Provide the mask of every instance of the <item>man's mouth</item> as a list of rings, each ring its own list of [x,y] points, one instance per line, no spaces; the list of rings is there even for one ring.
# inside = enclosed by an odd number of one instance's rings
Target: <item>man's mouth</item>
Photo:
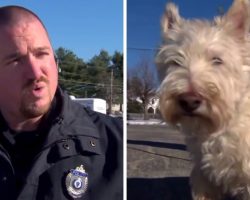
[[[42,89],[44,87],[42,86],[36,86],[32,89],[35,91],[38,91]]]
[[[41,98],[44,94],[45,89],[46,87],[46,83],[39,83],[35,84],[32,88],[30,92],[31,92],[31,95],[37,98]]]

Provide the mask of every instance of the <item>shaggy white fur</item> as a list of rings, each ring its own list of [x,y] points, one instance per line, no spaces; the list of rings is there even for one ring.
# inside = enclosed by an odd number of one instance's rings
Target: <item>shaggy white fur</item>
[[[194,200],[221,200],[226,193],[243,200],[250,200],[250,77],[249,73],[250,65],[250,4],[249,0],[235,0],[228,12],[224,16],[216,17],[214,21],[194,20],[185,20],[179,14],[178,9],[173,3],[167,4],[162,20],[162,33],[163,39],[162,46],[156,56],[156,63],[158,67],[159,76],[162,81],[159,91],[160,99],[160,109],[165,120],[169,123],[175,124],[180,123],[183,132],[186,136],[187,145],[193,157],[194,163],[194,168],[191,174],[192,195]]]

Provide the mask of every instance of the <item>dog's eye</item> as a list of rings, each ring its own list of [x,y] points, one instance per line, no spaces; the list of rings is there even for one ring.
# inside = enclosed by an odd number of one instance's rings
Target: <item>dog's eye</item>
[[[223,60],[221,58],[217,57],[213,57],[212,60],[213,65],[219,65],[223,64]]]
[[[167,61],[167,65],[171,67],[181,67],[182,66],[178,61],[172,60],[168,62]]]

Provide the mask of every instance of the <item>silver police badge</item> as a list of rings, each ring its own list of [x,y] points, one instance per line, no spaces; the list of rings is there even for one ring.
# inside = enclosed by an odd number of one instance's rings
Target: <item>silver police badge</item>
[[[88,183],[88,175],[85,170],[82,164],[80,167],[76,167],[76,169],[71,169],[69,173],[66,177],[66,187],[68,192],[71,197],[75,198],[79,198],[83,196],[87,189]]]

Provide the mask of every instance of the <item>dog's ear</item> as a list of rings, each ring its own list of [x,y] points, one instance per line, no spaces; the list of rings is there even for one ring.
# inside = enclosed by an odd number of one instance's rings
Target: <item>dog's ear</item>
[[[250,1],[248,0],[234,0],[234,1],[231,7],[227,13],[223,16],[221,22],[224,28],[230,33],[237,37],[244,39],[247,35],[249,33],[250,25]]]
[[[166,6],[164,15],[162,17],[161,21],[162,33],[165,34],[167,33],[169,29],[172,29],[180,24],[181,18],[179,14],[179,12],[178,8],[175,4],[171,3],[168,3]]]

